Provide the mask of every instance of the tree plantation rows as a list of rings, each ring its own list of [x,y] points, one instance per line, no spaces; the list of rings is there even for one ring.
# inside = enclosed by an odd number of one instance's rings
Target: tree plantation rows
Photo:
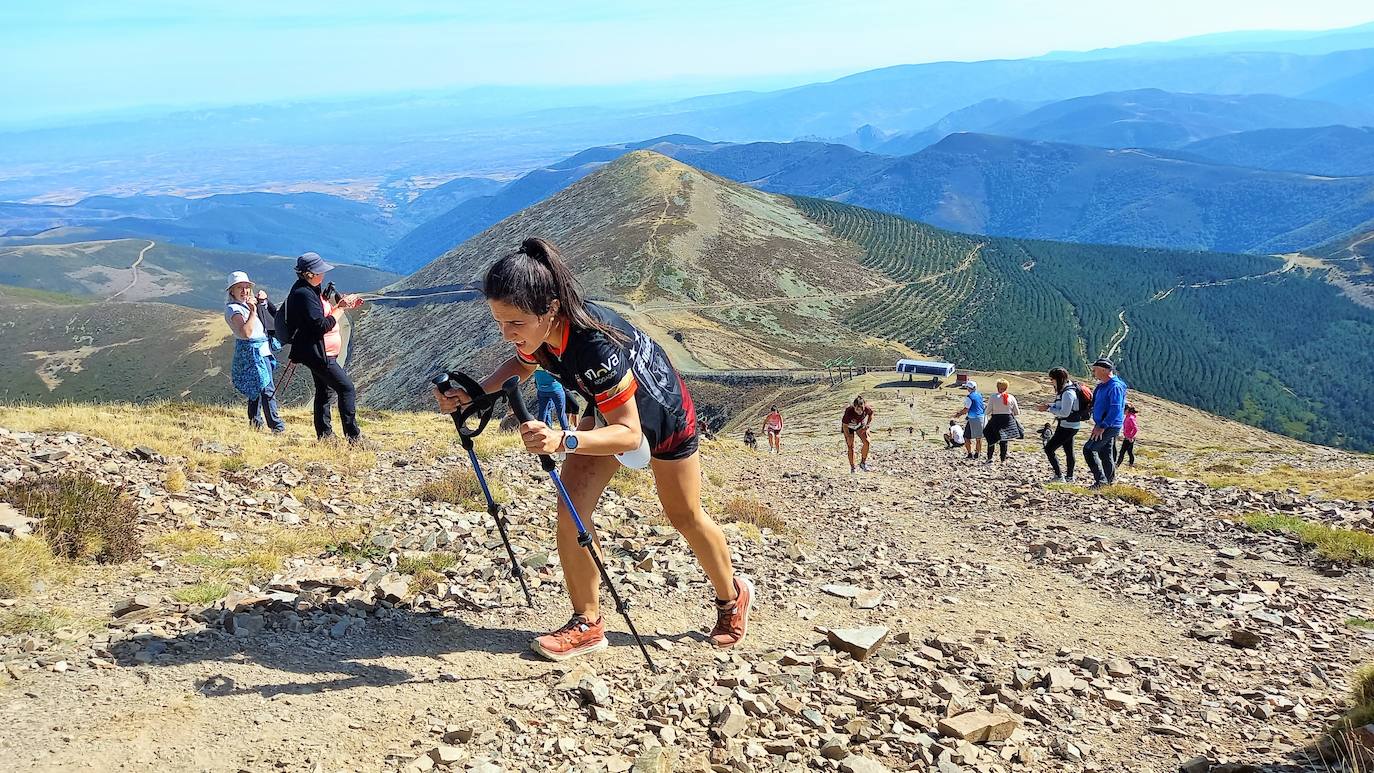
[[[866,251],[865,264],[906,285],[853,307],[845,321],[859,332],[900,341],[918,350],[978,369],[1041,370],[1060,364],[1080,373],[1122,333],[1127,333],[1114,357],[1128,382],[1146,391],[1302,439],[1360,449],[1374,448],[1374,417],[1351,397],[1351,373],[1374,374],[1374,312],[1351,303],[1321,277],[1297,271],[1279,274],[1284,261],[1268,256],[1136,248],[969,236],[830,201],[797,198],[805,214]]]

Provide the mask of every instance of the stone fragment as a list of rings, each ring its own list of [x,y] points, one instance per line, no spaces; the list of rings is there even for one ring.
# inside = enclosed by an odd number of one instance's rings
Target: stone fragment
[[[674,770],[676,759],[676,753],[671,750],[660,747],[652,747],[642,752],[635,760],[630,769],[631,773],[670,773]]]
[[[821,586],[821,590],[830,595],[842,598],[851,599],[856,599],[865,593],[864,589],[853,586],[836,584],[829,584]]]
[[[32,519],[23,515],[12,505],[6,502],[0,502],[0,533],[6,533],[18,536],[26,536],[32,533]]]
[[[747,718],[743,709],[733,704],[729,704],[716,720],[716,730],[719,735],[725,738],[729,738],[737,735],[744,730],[747,724]]]
[[[840,770],[844,773],[891,773],[890,769],[884,765],[870,758],[860,755],[851,755],[840,761]]]
[[[450,745],[441,745],[429,751],[429,756],[436,764],[445,765],[451,765],[463,759],[467,755],[461,748]]]
[[[1179,773],[1209,773],[1211,766],[1210,760],[1204,756],[1197,756],[1181,764],[1179,769]]]
[[[834,648],[849,653],[855,660],[864,661],[877,651],[885,641],[889,632],[888,628],[881,626],[871,626],[857,629],[828,629],[827,634],[828,643]]]
[[[409,579],[405,576],[394,574],[389,574],[378,583],[378,591],[387,601],[396,602],[403,601],[409,592]]]
[[[984,743],[990,741],[1000,741],[1008,739],[1019,725],[1019,720],[1013,715],[976,710],[941,720],[937,725],[938,729],[943,735],[975,743]]]
[[[579,680],[577,687],[578,692],[584,702],[591,705],[604,707],[610,704],[610,690],[605,681],[596,676],[587,676]]]
[[[1249,649],[1258,648],[1263,641],[1263,637],[1258,632],[1242,628],[1237,628],[1230,631],[1229,639],[1232,645],[1240,648]]]
[[[266,626],[266,619],[262,614],[238,613],[230,616],[226,619],[225,630],[231,635],[241,638],[251,636],[261,632]]]
[[[113,611],[113,617],[122,622],[146,618],[152,616],[158,609],[161,603],[160,598],[154,594],[142,593],[123,600],[116,605]]]

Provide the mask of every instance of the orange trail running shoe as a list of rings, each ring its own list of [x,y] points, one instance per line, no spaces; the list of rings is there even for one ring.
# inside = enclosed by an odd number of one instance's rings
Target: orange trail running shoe
[[[593,623],[580,614],[574,614],[567,624],[555,631],[535,639],[531,645],[533,651],[550,660],[559,662],[606,649],[608,644],[605,634],[604,618],[599,618]]]
[[[747,577],[736,575],[735,582],[737,597],[734,601],[724,604],[717,600],[717,622],[711,634],[712,643],[719,648],[728,648],[734,646],[744,639],[746,633],[755,593],[752,581]]]

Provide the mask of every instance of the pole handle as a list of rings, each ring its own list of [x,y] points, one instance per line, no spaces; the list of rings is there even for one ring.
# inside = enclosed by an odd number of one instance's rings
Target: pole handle
[[[501,389],[504,393],[514,415],[519,423],[523,424],[534,420],[519,391],[519,380],[518,376],[512,376],[503,383]],[[552,472],[556,467],[554,460],[548,455],[540,453],[539,458],[542,469],[546,472]]]

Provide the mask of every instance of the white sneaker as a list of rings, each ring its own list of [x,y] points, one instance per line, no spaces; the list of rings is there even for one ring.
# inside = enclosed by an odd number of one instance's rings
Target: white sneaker
[[[1053,484],[1064,483],[1066,479],[1061,476],[1056,476],[1046,482],[1049,484]]]
[[[867,472],[871,471],[870,470],[866,463],[860,463],[859,468],[861,470]]]

